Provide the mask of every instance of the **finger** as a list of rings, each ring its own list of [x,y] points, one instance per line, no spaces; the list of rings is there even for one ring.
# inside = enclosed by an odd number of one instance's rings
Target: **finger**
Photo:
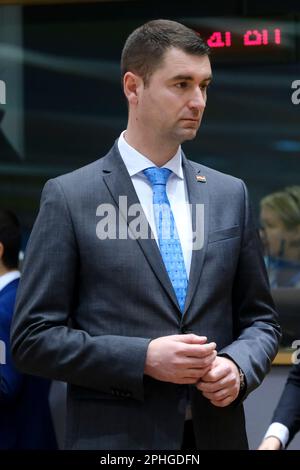
[[[195,363],[195,368],[205,368],[209,366],[211,366],[212,368],[213,362],[214,362],[217,355],[217,353],[216,351],[212,351],[210,354],[202,358],[198,358],[197,361],[194,361],[194,357],[193,359],[194,365]]]
[[[204,387],[205,384],[204,384],[202,380],[204,378],[202,377],[197,384],[197,389],[203,393],[204,394],[210,394],[215,393],[218,391],[222,390],[222,388],[221,387],[216,385],[217,384],[213,384],[213,387]]]
[[[197,386],[201,381],[202,376],[206,374],[211,367],[212,366],[208,366],[207,368],[202,369],[198,369],[199,373],[199,375],[198,379],[195,384],[196,387],[198,388]]]
[[[195,368],[197,369],[188,369],[184,371],[183,379],[184,378],[193,378],[199,380],[199,379],[205,371],[206,370],[205,368],[203,369]]]
[[[182,360],[181,366],[184,367],[201,369],[208,368],[208,366],[211,366],[216,357],[217,353],[215,350],[208,355],[202,358],[198,358],[196,359],[193,357],[183,357]]]
[[[231,372],[229,369],[225,368],[221,365],[219,367],[219,365],[211,369],[207,375],[208,376],[203,377],[203,381],[206,382],[217,382],[222,379],[229,375]]]
[[[174,335],[174,338],[178,341],[189,344],[205,344],[207,341],[207,337],[205,336],[200,336],[193,334],[183,334],[181,335]]]
[[[189,369],[184,371],[181,375],[179,373],[177,376],[174,380],[172,380],[173,383],[184,384],[191,384],[196,385],[201,377],[201,376],[207,372],[207,368],[203,369],[197,369]]]
[[[209,366],[208,367],[203,369],[204,370],[199,369],[200,377],[199,375],[199,379],[200,381],[203,376],[204,375],[210,370],[211,366],[211,365]]]
[[[232,396],[232,391],[227,388],[226,389],[220,390],[216,392],[208,393],[210,392],[203,392],[203,396],[204,396],[210,400],[213,401],[220,401],[225,399],[226,397],[231,396]]]
[[[225,407],[232,403],[234,401],[234,397],[230,396],[229,396],[224,399],[219,401],[211,401],[211,402],[214,406],[221,407]]]
[[[207,382],[203,381],[203,376],[202,379],[199,384],[199,390],[206,393],[213,393],[221,390],[227,387],[229,384],[226,380],[222,379],[220,381],[214,382]]]
[[[204,369],[197,368],[195,369],[188,369],[183,372],[182,377],[183,378],[193,379],[194,381],[194,383],[198,383],[202,376],[202,375],[206,373],[208,368],[202,368]]]
[[[207,343],[202,345],[189,344],[185,344],[182,349],[182,354],[188,357],[200,358],[205,357],[213,352],[216,348],[216,343],[212,342],[211,343]]]

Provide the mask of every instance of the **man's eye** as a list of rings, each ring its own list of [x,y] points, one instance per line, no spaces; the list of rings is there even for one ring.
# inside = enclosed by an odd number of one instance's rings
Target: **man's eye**
[[[179,82],[181,83],[177,83],[175,86],[178,88],[186,88],[187,87],[187,83],[185,82]]]

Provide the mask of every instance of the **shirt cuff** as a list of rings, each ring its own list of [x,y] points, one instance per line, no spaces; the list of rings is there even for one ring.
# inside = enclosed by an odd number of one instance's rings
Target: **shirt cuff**
[[[280,423],[276,422],[273,422],[269,427],[264,437],[265,440],[268,437],[275,437],[279,439],[282,445],[282,448],[285,448],[287,443],[289,439],[289,429],[284,425]]]

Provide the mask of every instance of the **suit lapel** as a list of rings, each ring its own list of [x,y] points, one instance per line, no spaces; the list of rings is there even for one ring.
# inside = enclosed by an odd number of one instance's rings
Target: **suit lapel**
[[[196,210],[197,204],[203,204],[204,210],[204,227],[200,227],[200,230],[204,229],[204,238],[203,247],[200,249],[192,251],[192,256],[191,265],[187,295],[185,304],[184,313],[187,311],[190,305],[197,288],[200,278],[203,266],[207,246],[209,222],[209,209],[208,186],[209,182],[205,183],[197,180],[196,176],[201,174],[201,170],[196,170],[183,154],[183,166],[189,199],[192,212],[192,224],[193,234],[199,235],[199,227],[196,226]]]
[[[139,200],[128,172],[118,150],[117,143],[115,145],[109,154],[105,157],[102,171],[104,181],[120,212],[124,216],[128,223],[128,214],[123,213],[123,208],[120,206],[119,201],[120,196],[127,196],[127,208],[134,204],[139,204]],[[143,252],[147,260],[158,279],[161,283],[177,308],[179,310],[180,310],[174,290],[168,275],[158,247],[144,213],[142,209],[141,214],[142,223],[145,223],[148,228],[148,233],[152,235],[146,239],[138,238],[136,240]]]

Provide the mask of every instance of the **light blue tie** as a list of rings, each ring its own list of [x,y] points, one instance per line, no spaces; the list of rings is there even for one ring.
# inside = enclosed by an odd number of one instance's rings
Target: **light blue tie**
[[[167,271],[175,292],[181,311],[183,311],[185,302],[188,282],[182,250],[174,218],[166,191],[166,187],[167,181],[171,173],[171,170],[164,168],[151,167],[144,170],[143,172],[151,184],[153,191],[153,206],[158,239],[160,251]]]

